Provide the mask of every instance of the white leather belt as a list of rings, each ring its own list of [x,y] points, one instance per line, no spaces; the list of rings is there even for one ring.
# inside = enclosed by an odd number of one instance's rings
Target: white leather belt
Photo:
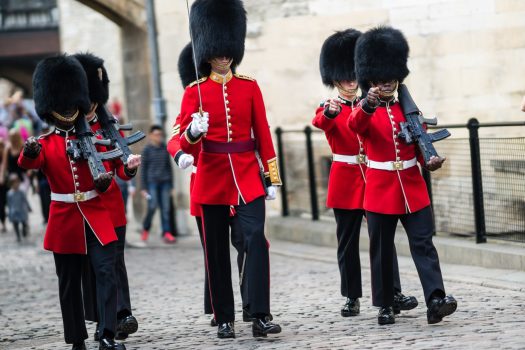
[[[351,164],[362,164],[366,163],[366,156],[364,155],[347,155],[333,154],[333,161],[341,162]]]
[[[197,170],[197,167],[196,166],[192,166],[192,173],[196,174]]]
[[[55,193],[51,192],[51,200],[61,202],[71,203],[87,201],[94,198],[98,196],[98,194],[95,190],[91,190],[87,192],[70,193],[66,194]]]
[[[369,168],[382,170],[393,171],[402,170],[410,168],[416,165],[417,161],[415,157],[411,159],[403,161],[395,161],[379,162],[371,160],[368,160],[367,164]]]

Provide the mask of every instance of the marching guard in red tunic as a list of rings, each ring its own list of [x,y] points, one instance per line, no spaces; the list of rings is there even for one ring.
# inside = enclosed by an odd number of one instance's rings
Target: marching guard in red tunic
[[[321,49],[320,66],[322,81],[328,87],[337,88],[339,95],[337,99],[328,99],[320,105],[312,122],[314,126],[324,131],[333,154],[333,160],[330,171],[326,207],[333,208],[337,226],[338,249],[337,254],[341,280],[341,294],[348,299],[341,310],[342,317],[355,316],[360,313],[360,304],[359,300],[362,296],[362,289],[359,247],[359,239],[362,220],[364,215],[363,202],[365,187],[366,158],[364,145],[359,135],[347,127],[347,118],[359,101],[357,94],[358,87],[354,69],[354,53],[355,43],[362,32],[352,29],[348,29],[333,34],[326,39]],[[414,308],[419,304],[414,296],[404,296],[401,291],[397,258],[394,250],[393,266],[394,270],[395,296],[394,308],[396,313]],[[380,260],[372,261],[372,268],[380,268]]]
[[[422,159],[415,144],[407,144],[399,139],[400,123],[407,121],[395,96],[397,87],[408,75],[407,63],[409,48],[406,40],[400,31],[389,27],[379,27],[362,34],[356,43],[355,67],[359,84],[362,90],[368,93],[353,111],[348,120],[349,126],[363,138],[368,157],[364,201],[370,238],[370,251],[372,261],[379,259],[381,268],[372,270],[373,290],[373,304],[379,307],[378,324],[395,324],[394,309],[394,288],[393,277],[394,237],[398,219],[403,225],[408,237],[412,256],[422,284],[427,308],[427,319],[430,324],[440,322],[442,318],[451,314],[456,310],[457,304],[454,297],[446,296],[437,252],[432,242],[433,226],[432,212],[425,182],[417,165]],[[426,164],[420,164],[431,171],[441,168],[444,158],[434,157]]]
[[[193,188],[197,167],[192,165],[198,161],[199,152],[195,152],[193,155],[184,153],[180,146],[180,115],[178,115],[173,126],[171,137],[167,145],[167,149],[170,154],[179,168],[184,169],[192,166],[190,182],[190,194]],[[183,49],[179,55],[178,66],[179,75],[184,89],[193,82],[196,76],[191,43],[188,43]],[[231,243],[238,252],[237,261],[238,269],[240,274],[242,269],[242,265],[244,260],[244,244],[239,222],[236,218],[234,209],[232,208],[229,219],[231,239]],[[201,209],[199,205],[192,200],[190,195],[190,215],[195,217],[203,250],[204,253],[204,240],[202,224]],[[207,272],[205,268],[204,291],[204,308],[205,314],[213,314],[213,310],[211,304]],[[247,311],[243,309],[243,319],[246,323],[251,321]],[[210,323],[213,327],[217,326],[214,316]],[[241,287],[241,298],[243,292]]]
[[[85,349],[84,340],[88,337],[85,325],[81,286],[82,266],[85,254],[89,256],[99,287],[100,349],[125,349],[124,345],[113,342],[116,330],[117,296],[115,272],[116,243],[117,238],[110,216],[99,195],[107,190],[111,182],[112,177],[110,173],[103,173],[93,180],[87,160],[77,158],[69,151],[71,142],[77,139],[75,131],[75,120],[82,118],[91,109],[86,75],[79,62],[71,56],[63,55],[44,59],[38,64],[33,77],[33,83],[35,106],[38,115],[47,122],[55,125],[55,130],[37,140],[33,137],[28,139],[18,161],[19,165],[26,169],[41,169],[48,179],[52,193],[49,220],[44,239],[44,248],[53,252],[59,284],[59,292],[66,343],[73,344],[73,349]],[[127,171],[134,171],[137,165],[129,164]]]
[[[252,327],[253,336],[257,337],[282,331],[280,326],[270,321],[269,266],[269,245],[264,235],[265,209],[265,199],[275,199],[276,185],[281,185],[275,155],[261,91],[254,79],[233,73],[230,67],[234,68],[242,61],[246,31],[246,13],[240,0],[196,0],[191,7],[190,25],[194,40],[196,61],[200,72],[206,77],[186,88],[181,107],[181,149],[188,154],[200,149],[194,186],[191,194],[192,200],[201,205],[207,265],[212,307],[218,326],[218,338],[235,338],[234,325],[235,318],[229,252],[229,226],[230,206],[234,206],[244,239],[244,259],[241,282],[244,293],[243,303],[253,320]]]
[[[117,302],[117,326],[116,339],[126,339],[128,335],[136,332],[138,328],[138,322],[132,314],[128,278],[124,255],[127,219],[125,212],[125,206],[120,188],[113,178],[107,191],[99,195],[100,196],[109,213],[118,238],[116,245],[116,270],[118,297]],[[104,106],[109,98],[109,80],[107,72],[104,66],[104,59],[89,53],[80,53],[73,55],[81,64],[87,76],[91,109],[86,116],[92,131],[96,133],[101,127],[95,112],[98,105]],[[89,263],[83,278],[83,290],[86,318],[91,321],[98,322],[97,305],[96,283],[88,283],[94,281],[90,274]],[[117,159],[111,162],[106,162],[108,171],[115,170],[122,171],[125,167],[121,160]],[[140,162],[140,155],[130,155],[128,162]],[[135,175],[136,171],[123,174],[123,179],[128,180]],[[97,328],[94,339],[98,342],[100,335],[100,329]],[[122,173],[118,176],[122,178]]]

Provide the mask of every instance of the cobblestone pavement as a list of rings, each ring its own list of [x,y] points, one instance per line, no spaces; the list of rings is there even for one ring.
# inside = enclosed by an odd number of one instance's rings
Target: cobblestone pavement
[[[360,316],[342,319],[339,312],[343,299],[339,293],[339,278],[333,249],[274,241],[271,248],[272,290],[272,314],[284,329],[281,334],[263,339],[252,339],[250,325],[241,321],[236,322],[237,339],[231,340],[217,340],[214,328],[209,327],[209,316],[202,315],[203,273],[203,257],[198,239],[193,236],[181,238],[175,246],[167,248],[128,249],[126,253],[134,311],[140,323],[139,331],[125,342],[128,349],[475,349],[524,349],[525,300],[523,291],[493,286],[483,286],[482,281],[471,275],[468,267],[443,266],[448,293],[454,294],[459,304],[458,311],[441,323],[433,326],[427,325],[421,287],[411,260],[400,256],[401,276],[405,293],[417,295],[421,306],[398,317],[395,325],[378,327],[376,319],[377,310],[370,305],[370,275],[366,253],[362,253],[364,294]],[[62,328],[57,292],[57,284],[52,255],[41,249],[41,235],[33,232],[30,242],[18,246],[14,241],[14,234],[0,234],[0,349],[70,349],[63,343]],[[97,344],[91,340],[94,324],[87,324],[90,337],[87,342],[88,349],[98,349]],[[237,290],[236,299],[239,305],[239,295]]]

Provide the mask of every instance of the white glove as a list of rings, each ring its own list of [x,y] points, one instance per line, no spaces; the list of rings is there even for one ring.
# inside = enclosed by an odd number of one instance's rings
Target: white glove
[[[191,166],[194,162],[194,158],[192,155],[188,154],[183,154],[179,157],[178,161],[178,165],[180,169],[185,169]]]
[[[203,112],[202,115],[199,113],[193,113],[192,116],[193,119],[190,125],[190,132],[193,137],[197,137],[202,134],[207,132],[208,130],[209,125],[208,121],[209,119],[209,115],[207,112]]]
[[[267,187],[267,194],[265,198],[267,200],[275,200],[276,198],[277,191],[277,187],[272,185],[272,186]]]

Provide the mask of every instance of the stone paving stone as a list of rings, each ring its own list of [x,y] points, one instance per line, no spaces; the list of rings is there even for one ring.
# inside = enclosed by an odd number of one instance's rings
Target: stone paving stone
[[[172,249],[127,249],[126,255],[134,312],[140,323],[138,332],[125,341],[127,349],[391,349],[525,349],[523,334],[525,297],[522,291],[483,286],[468,274],[469,268],[465,266],[458,272],[469,278],[465,283],[457,273],[450,281],[444,276],[448,292],[454,294],[459,304],[458,311],[440,324],[429,326],[426,321],[426,310],[419,281],[409,258],[400,258],[402,284],[405,294],[415,295],[421,304],[417,309],[401,313],[395,325],[377,326],[377,309],[370,305],[370,272],[366,264],[367,254],[362,251],[363,269],[363,297],[361,301],[361,315],[345,319],[340,316],[340,308],[345,300],[340,296],[338,270],[335,264],[335,251],[319,247],[301,248],[301,254],[293,256],[294,244],[276,241],[272,242],[271,254],[272,314],[284,329],[281,334],[262,339],[252,339],[250,324],[242,322],[237,275],[232,276],[237,306],[236,340],[220,340],[216,338],[216,329],[209,326],[210,316],[203,315],[203,257],[198,237],[182,237]],[[41,248],[41,236],[35,233],[29,242],[19,247],[14,241],[14,236],[0,235],[0,349],[70,349],[63,343],[62,326],[57,291],[57,282],[52,255]],[[88,349],[98,349],[97,344],[92,339],[94,324],[88,323]],[[326,261],[319,259],[318,255],[327,256]]]

